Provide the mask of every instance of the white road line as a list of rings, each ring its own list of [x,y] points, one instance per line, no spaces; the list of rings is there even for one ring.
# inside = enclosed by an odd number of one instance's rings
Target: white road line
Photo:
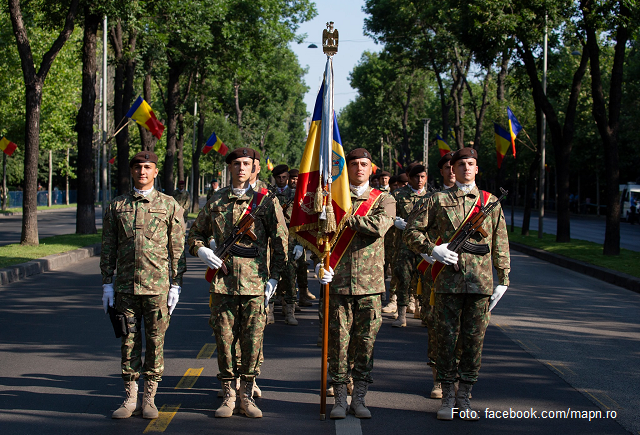
[[[353,415],[349,414],[346,419],[341,419],[335,420],[336,435],[362,435],[362,432],[360,420]]]

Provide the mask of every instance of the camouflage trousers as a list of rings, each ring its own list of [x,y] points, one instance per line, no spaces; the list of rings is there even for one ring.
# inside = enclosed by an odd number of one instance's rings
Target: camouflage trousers
[[[296,262],[296,275],[298,287],[300,289],[308,289],[308,265],[306,257],[306,249],[304,249],[302,255]]]
[[[231,380],[238,377],[248,380],[253,380],[259,370],[259,364],[263,341],[263,335],[266,322],[266,316],[264,304],[264,296],[244,296],[228,295],[213,293],[211,297],[211,315],[209,323],[213,330],[216,338],[219,372],[217,376],[221,381]],[[239,343],[241,354],[238,361],[236,361],[236,342]]]
[[[284,269],[282,270],[280,280],[276,291],[279,296],[282,296],[287,304],[293,304],[296,302],[297,296],[296,284],[297,262],[294,258],[292,245],[290,242],[290,248],[288,254],[288,259]]]
[[[331,381],[335,384],[345,384],[349,382],[349,370],[354,381],[374,382],[371,374],[374,359],[373,354],[375,339],[382,323],[380,294],[359,296],[352,296],[333,294],[329,298],[329,326],[328,349],[328,370]],[[351,367],[349,357],[350,351],[353,356],[353,366]]]
[[[164,371],[164,340],[166,331],[169,325],[170,317],[168,313],[166,294],[156,295],[138,295],[117,293],[116,309],[127,317],[135,317],[135,324],[137,332],[121,337],[121,360],[122,378],[126,381],[137,381],[142,373],[147,380],[160,382]],[[142,362],[142,319],[144,319],[145,349],[144,366]]]
[[[416,295],[418,277],[419,273],[417,267],[419,257],[414,253],[406,249],[400,249],[395,260],[395,266],[393,271],[396,278],[397,288],[396,287],[397,305],[400,306],[405,306],[409,305],[410,297]]]
[[[466,383],[473,384],[477,381],[481,363],[481,356],[485,333],[490,317],[489,308],[489,296],[480,294],[456,294],[436,293],[436,299],[437,325],[436,329],[437,341],[437,353],[436,357],[437,375],[438,380],[444,382],[454,382],[458,380]]]

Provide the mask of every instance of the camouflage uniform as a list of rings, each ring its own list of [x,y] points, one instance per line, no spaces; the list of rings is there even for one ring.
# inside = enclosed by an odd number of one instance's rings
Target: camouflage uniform
[[[287,262],[287,231],[281,209],[277,202],[266,199],[267,205],[255,220],[252,230],[258,239],[254,242],[247,237],[238,242],[243,246],[255,246],[258,250],[258,256],[254,258],[229,257],[225,263],[229,271],[228,275],[217,273],[210,286],[211,299],[211,312],[210,323],[215,334],[218,351],[219,380],[227,381],[239,376],[248,381],[252,381],[257,374],[259,363],[266,320],[264,304],[264,288],[268,279],[279,279],[282,267]],[[211,239],[221,242],[228,236],[233,226],[242,216],[254,194],[251,189],[238,198],[229,186],[214,192],[210,200],[200,212],[190,230],[188,241],[190,253],[195,256],[200,247],[208,247]],[[239,341],[242,355],[239,368],[234,368],[235,341]],[[273,248],[271,269],[267,266],[268,244]]]
[[[175,190],[172,195],[174,199],[175,199],[185,212],[184,215],[185,222],[186,222],[191,206],[191,198],[189,193],[185,190],[179,191],[180,190]]]
[[[294,237],[290,235],[288,241],[288,245],[289,249],[288,254],[288,260],[281,274],[280,281],[278,285],[278,294],[283,296],[286,303],[289,304],[295,304],[296,300],[296,284],[295,279],[297,262],[294,258],[293,253],[293,249],[297,244]],[[284,206],[288,202],[294,197],[295,191],[287,187],[285,187],[284,191],[280,193],[276,187],[277,194],[276,195],[279,201],[280,206]],[[285,221],[288,227],[290,219],[291,207],[290,204],[284,214]]]
[[[437,356],[438,380],[445,383],[451,383],[458,379],[467,384],[472,384],[477,381],[481,360],[481,355],[484,336],[490,315],[488,311],[489,297],[494,291],[491,263],[496,267],[499,284],[508,286],[510,265],[508,238],[504,216],[501,206],[497,206],[484,222],[483,227],[489,235],[485,241],[478,232],[470,239],[471,243],[480,244],[486,241],[491,253],[481,256],[460,251],[458,260],[459,271],[455,271],[454,266],[445,266],[435,282],[437,322]],[[424,209],[408,225],[404,235],[404,241],[414,252],[431,254],[438,236],[448,241],[464,219],[475,205],[480,192],[476,186],[466,195],[455,186],[447,191],[436,193],[426,201]],[[456,360],[456,348],[459,341],[461,354],[459,364]],[[497,201],[496,197],[491,195],[487,203]]]
[[[183,217],[183,210],[172,197],[163,194],[154,189],[146,197],[134,191],[116,198],[109,204],[104,216],[101,259],[100,264],[103,284],[112,283],[114,273],[117,267],[114,289],[116,293],[116,309],[134,320],[138,331],[122,337],[122,376],[125,381],[136,381],[142,372],[147,380],[159,382],[164,370],[163,348],[165,335],[170,319],[167,306],[167,295],[171,284],[180,285],[187,264],[178,260],[183,252],[185,231]],[[141,318],[145,321],[146,355],[143,368],[142,357]]]
[[[329,374],[333,384],[349,384],[349,353],[350,343],[355,356],[351,373],[354,381],[372,382],[371,372],[373,367],[373,349],[376,336],[382,323],[380,294],[384,292],[384,257],[378,254],[384,249],[384,235],[392,227],[395,214],[395,202],[392,196],[382,192],[367,216],[349,216],[348,225],[357,232],[335,269],[335,274],[330,286],[329,311],[329,345],[328,352]],[[354,210],[363,202],[368,199],[372,188],[368,187],[360,197],[351,194]]]
[[[402,239],[402,231],[394,228],[396,237],[394,257],[395,261],[395,265],[393,272],[396,277],[398,285],[396,289],[397,301],[398,306],[405,306],[409,305],[410,297],[416,295],[417,285],[418,273],[416,268],[420,258],[406,246]],[[407,221],[411,212],[418,201],[427,193],[424,187],[421,193],[416,193],[408,184],[392,193],[396,201],[396,215]]]

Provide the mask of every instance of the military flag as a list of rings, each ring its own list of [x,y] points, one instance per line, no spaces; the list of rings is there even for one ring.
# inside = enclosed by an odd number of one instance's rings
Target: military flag
[[[342,145],[336,116],[333,110],[333,84],[331,59],[327,59],[324,82],[318,94],[306,144],[300,165],[298,182],[290,224],[290,231],[300,243],[315,253],[323,261],[336,242],[352,207],[344,150]],[[332,252],[331,259],[335,258]]]
[[[271,157],[267,156],[266,161],[268,170],[273,171],[274,167],[273,163],[270,158]]]
[[[447,143],[438,135],[437,136],[437,143],[441,157],[450,152],[451,152],[451,150]]]
[[[110,164],[114,164],[115,162],[115,156],[111,158],[108,162]]]
[[[511,145],[509,133],[500,125],[494,122],[494,132],[496,144],[497,159],[498,167],[499,169],[501,166],[501,164],[506,153]]]
[[[7,156],[11,156],[17,148],[17,145],[4,137],[3,136],[1,140],[0,138],[0,150],[2,150]]]
[[[202,150],[202,154],[205,155],[213,149],[221,155],[225,156],[228,151],[228,147],[218,138],[214,131],[210,137],[209,137]]]
[[[158,139],[160,139],[165,128],[165,126],[159,121],[157,119],[153,111],[147,102],[146,102],[140,95],[125,116],[130,118],[149,131]]]
[[[377,165],[375,165],[372,161],[372,174],[375,174],[376,173],[378,169]]]
[[[509,121],[509,127],[511,143],[513,148],[513,153],[514,159],[516,156],[515,139],[519,132],[523,129],[521,125],[513,113],[511,109],[507,105],[507,113]]]

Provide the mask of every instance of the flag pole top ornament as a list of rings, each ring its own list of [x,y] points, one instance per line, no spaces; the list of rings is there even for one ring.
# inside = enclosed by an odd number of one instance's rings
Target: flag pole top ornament
[[[331,57],[338,52],[339,34],[338,30],[334,28],[334,23],[335,22],[331,21],[326,23],[327,28],[323,30],[322,39],[323,52],[328,56]]]

